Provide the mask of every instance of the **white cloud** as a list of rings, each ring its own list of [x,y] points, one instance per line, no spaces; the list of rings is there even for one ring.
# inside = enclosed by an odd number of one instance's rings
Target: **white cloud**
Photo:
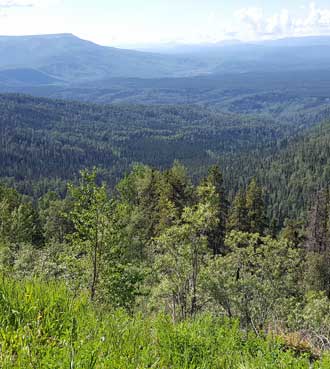
[[[29,0],[0,0],[0,8],[5,9],[11,8],[26,7],[32,7],[36,5],[37,1]]]
[[[75,9],[63,0],[0,0],[0,34],[29,34],[71,32],[82,37],[103,44],[117,43],[117,45],[125,43],[168,42],[172,40],[187,43],[214,42],[229,39],[241,39],[247,41],[297,36],[330,34],[330,5],[321,7],[314,2],[307,4],[309,0],[305,0],[305,6],[301,5],[294,8],[288,0],[286,6],[291,10],[278,8],[274,13],[269,13],[269,6],[265,4],[264,9],[256,7],[245,7],[233,13],[220,7],[213,7],[190,22],[190,18],[177,24],[175,18],[172,23],[164,18],[162,22],[154,21],[157,17],[132,16],[126,19],[126,12],[122,13],[113,11],[107,19],[98,8],[93,14],[100,14],[100,19],[96,16],[90,17],[88,12],[80,11],[79,7]],[[74,0],[70,3],[78,2],[78,0]],[[185,0],[186,3],[194,0]],[[248,4],[248,0],[242,3]]]
[[[245,8],[238,10],[235,14],[235,16],[243,30],[242,35],[248,38],[269,38],[282,37],[330,34],[330,8],[320,8],[314,3],[310,3],[309,7],[304,9],[304,14],[302,15],[293,14],[286,9],[282,9],[277,13],[270,16],[266,15],[263,9],[259,8]]]
[[[24,8],[43,7],[47,7],[47,6],[56,4],[61,2],[61,0],[0,0],[0,9],[22,8]]]
[[[251,30],[257,34],[258,34],[264,29],[265,25],[265,19],[262,8],[249,7],[251,8],[244,8],[237,11],[235,15],[238,19],[240,23],[246,24]]]

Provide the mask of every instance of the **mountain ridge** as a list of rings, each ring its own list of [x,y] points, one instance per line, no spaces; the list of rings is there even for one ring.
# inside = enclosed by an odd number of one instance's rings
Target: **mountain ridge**
[[[81,39],[71,34],[56,34],[52,35],[22,36],[0,36],[0,54],[3,56],[0,61],[0,69],[27,68],[36,69],[53,77],[72,82],[76,81],[95,80],[107,77],[139,77],[144,78],[160,76],[172,76],[189,75],[192,69],[198,69],[197,63],[183,58],[160,55],[99,45],[90,41]]]

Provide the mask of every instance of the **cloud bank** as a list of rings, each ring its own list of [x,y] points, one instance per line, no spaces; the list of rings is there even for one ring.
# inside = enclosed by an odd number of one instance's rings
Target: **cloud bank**
[[[330,34],[330,8],[319,8],[313,1],[309,6],[303,15],[298,15],[290,13],[286,8],[273,15],[267,16],[263,9],[251,7],[241,9],[236,12],[235,16],[239,24],[241,24],[248,37],[258,39],[286,37],[292,37],[314,35],[321,35]]]

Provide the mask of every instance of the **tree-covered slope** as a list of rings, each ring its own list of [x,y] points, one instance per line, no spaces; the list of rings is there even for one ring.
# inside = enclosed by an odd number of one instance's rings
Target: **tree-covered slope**
[[[269,216],[281,225],[286,217],[295,217],[304,215],[313,196],[318,189],[327,185],[330,179],[330,124],[326,123],[314,128],[308,128],[329,117],[329,109],[310,109],[306,112],[293,114],[281,123],[265,118],[218,112],[195,106],[97,105],[37,98],[19,95],[0,95],[1,114],[0,121],[1,142],[0,149],[0,177],[25,192],[38,195],[51,188],[65,188],[65,181],[74,178],[80,169],[97,166],[103,169],[103,174],[111,186],[135,163],[143,163],[158,168],[169,168],[175,160],[182,161],[196,180],[205,174],[208,166],[218,162],[223,171],[225,183],[230,198],[254,176],[258,177],[266,191]]]
[[[113,182],[134,162],[140,162],[158,167],[168,167],[177,159],[186,164],[194,174],[205,172],[205,167],[219,159],[253,150],[261,150],[272,145],[287,134],[289,128],[264,119],[244,117],[233,114],[215,113],[195,106],[140,106],[116,105],[104,106],[43,99],[14,95],[2,95],[0,99],[1,115],[0,119],[1,141],[0,151],[1,169],[0,175],[20,182],[50,178],[70,179],[82,168],[97,165],[103,167]]]
[[[221,75],[212,75],[178,78],[107,78],[96,81],[68,83],[56,80],[45,83],[41,76],[36,76],[32,79],[12,78],[17,74],[21,74],[20,70],[3,71],[6,75],[10,72],[12,77],[1,83],[1,71],[0,75],[0,92],[16,92],[30,94],[43,97],[99,103],[112,103],[162,105],[172,104],[176,105],[195,104],[211,107],[218,110],[241,114],[266,114],[270,117],[284,119],[289,115],[306,111],[313,108],[320,108],[329,104],[330,70],[307,70],[291,71],[236,73]],[[26,78],[30,74],[26,72]],[[37,82],[41,79],[42,83]]]
[[[21,87],[24,86],[41,86],[55,84],[61,82],[61,81],[39,71],[33,69],[23,68],[20,69],[18,68],[16,69],[0,70],[0,82],[4,87],[2,88],[8,88],[11,86]]]
[[[290,138],[281,144],[283,145],[276,153],[271,155],[261,163],[258,171],[258,175],[266,187],[269,194],[269,199],[274,216],[278,219],[283,219],[284,215],[294,218],[300,216],[304,216],[316,192],[322,188],[329,186],[330,180],[330,122],[328,121],[317,126],[295,137]]]

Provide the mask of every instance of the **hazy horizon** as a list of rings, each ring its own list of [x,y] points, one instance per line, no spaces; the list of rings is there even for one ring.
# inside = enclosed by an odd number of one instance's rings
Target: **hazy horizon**
[[[324,38],[326,39],[330,38],[330,34],[325,35],[323,34],[317,34],[313,35],[307,35],[282,37],[278,37],[269,39],[258,39],[254,40],[234,39],[236,38],[219,40],[209,41],[198,40],[189,42],[181,41],[180,40],[168,41],[131,43],[124,43],[120,45],[130,47],[136,46],[137,47],[153,46],[157,47],[176,46],[194,46],[217,45],[252,44],[264,43],[267,42],[286,40],[307,39],[320,39]],[[22,37],[26,38],[45,37],[61,37],[70,36],[78,38],[84,41],[93,42],[91,43],[100,44],[97,42],[92,40],[78,35],[73,33],[65,32],[58,33],[42,33],[32,34],[12,35],[0,34],[0,37],[16,38]],[[103,46],[107,46],[111,47],[112,45],[99,45]]]
[[[234,39],[245,42],[294,37],[325,35],[330,35],[330,5],[328,0],[318,0],[314,2],[295,0],[289,2],[282,0],[272,0],[265,4],[260,0],[236,0],[229,3],[224,1],[208,0],[201,2],[194,0],[182,0],[178,3],[170,0],[124,0],[120,2],[112,0],[97,0],[93,2],[86,0],[20,0],[0,0],[0,35],[25,35],[71,33],[81,38],[106,46],[119,46],[174,43],[183,44],[192,44],[211,43]]]

